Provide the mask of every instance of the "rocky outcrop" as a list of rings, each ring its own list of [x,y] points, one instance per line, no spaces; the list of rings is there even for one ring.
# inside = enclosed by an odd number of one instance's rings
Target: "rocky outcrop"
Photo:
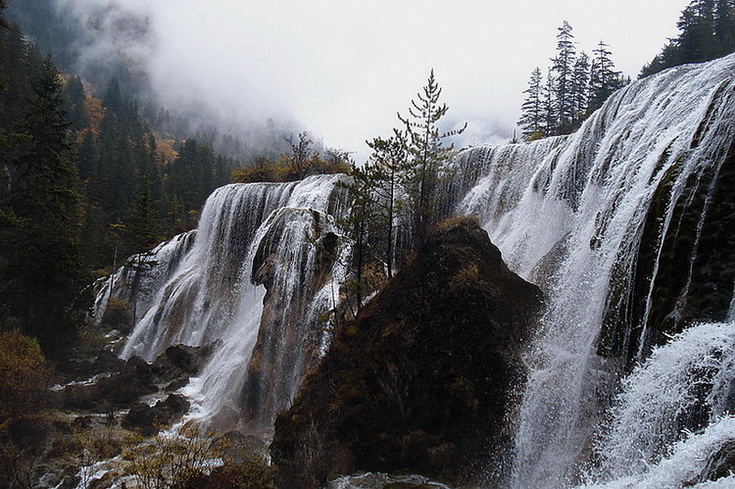
[[[510,271],[484,231],[470,219],[445,224],[376,298],[363,309],[355,321],[341,327],[320,366],[306,381],[292,408],[278,417],[272,454],[280,472],[282,487],[304,488],[319,487],[324,481],[359,470],[390,472],[405,470],[459,483],[477,477],[491,453],[501,458],[509,448],[510,433],[508,424],[516,393],[524,381],[524,368],[520,356],[521,347],[542,306],[542,292]]]
[[[322,356],[330,337],[330,324],[324,319],[339,299],[339,283],[343,280],[345,255],[349,250],[349,242],[340,232],[332,216],[312,209],[286,208],[276,211],[270,218],[268,231],[261,241],[254,258],[252,275],[254,282],[265,286],[266,290],[258,335],[243,384],[241,401],[249,429],[255,432],[263,430],[271,432],[277,413],[288,408],[304,376]]]
[[[57,403],[63,409],[75,411],[105,413],[115,409],[126,408],[137,403],[141,397],[161,391],[172,391],[187,384],[190,376],[197,375],[203,364],[211,353],[214,344],[206,347],[191,347],[183,345],[171,346],[151,364],[136,356],[125,361],[104,350],[97,357],[84,371],[88,379],[69,383],[55,388]],[[169,416],[165,419],[176,418],[178,414]]]

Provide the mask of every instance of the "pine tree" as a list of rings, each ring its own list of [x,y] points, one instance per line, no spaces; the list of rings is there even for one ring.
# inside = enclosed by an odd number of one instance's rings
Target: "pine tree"
[[[14,161],[9,207],[14,219],[14,226],[8,230],[11,244],[10,258],[2,271],[2,292],[0,296],[6,313],[15,318],[28,334],[37,337],[46,351],[57,354],[73,340],[77,325],[71,308],[80,285],[81,263],[78,237],[79,221],[79,197],[76,191],[77,183],[76,170],[71,156],[72,150],[67,134],[68,125],[63,109],[62,86],[60,76],[48,58],[42,65],[40,76],[33,81],[33,94],[22,130],[22,141],[17,157]]]
[[[693,0],[683,11],[677,23],[680,32],[678,37],[669,41],[658,55],[641,70],[640,77],[647,76],[667,68],[687,63],[707,61],[730,53],[735,51],[735,0]]]
[[[735,51],[735,0],[717,0],[715,8],[714,29],[718,46],[716,56],[723,56]]]
[[[616,71],[611,56],[611,51],[607,48],[609,47],[604,41],[600,41],[597,48],[594,51],[594,58],[592,64],[590,80],[589,111],[591,113],[600,108],[607,99],[613,92],[622,87],[623,84],[620,72]]]
[[[715,23],[714,0],[695,0],[683,11],[677,25],[681,33],[678,39],[678,56],[682,62],[701,62],[714,58],[717,50],[717,44],[715,36]]]
[[[343,285],[346,290],[348,298],[348,305],[350,305],[350,297],[354,297],[355,303],[352,312],[354,317],[362,306],[363,298],[370,292],[369,287],[364,278],[365,267],[373,258],[373,249],[371,239],[371,232],[375,227],[377,216],[374,169],[370,162],[361,167],[353,164],[350,173],[351,181],[342,185],[348,193],[350,203],[349,214],[340,224],[353,240],[351,272],[352,278]]]
[[[408,117],[398,116],[399,120],[404,124],[407,136],[407,150],[410,160],[410,169],[408,173],[408,190],[411,201],[411,209],[414,221],[413,230],[413,238],[416,246],[422,245],[432,224],[436,217],[435,209],[438,203],[436,193],[440,179],[446,170],[446,164],[450,157],[453,145],[443,146],[443,140],[448,137],[461,134],[468,124],[459,129],[441,133],[438,124],[441,119],[448,111],[448,105],[438,103],[442,91],[435,79],[432,68],[427,83],[417,95],[417,100],[412,100]]]
[[[518,124],[522,130],[522,135],[525,140],[533,140],[545,136],[546,132],[546,127],[544,113],[544,102],[542,72],[538,67],[533,70],[529,81],[528,87],[523,93],[528,94],[521,108],[522,114]]]
[[[366,144],[374,151],[366,170],[372,182],[377,217],[376,244],[384,264],[387,276],[392,277],[396,252],[397,215],[403,204],[401,183],[405,178],[405,174],[408,169],[407,162],[406,135],[402,132],[394,129],[394,135],[387,139],[375,138]]]
[[[546,82],[542,88],[542,94],[545,134],[545,136],[557,135],[559,130],[557,112],[557,105],[555,102],[554,94],[555,80],[550,70],[547,74]]]
[[[567,21],[564,21],[561,27],[558,28],[556,55],[552,60],[552,71],[555,75],[554,98],[555,98],[558,133],[565,133],[570,131],[572,125],[574,106],[574,95],[573,91],[574,79],[574,66],[576,58],[576,51],[573,40],[572,27]]]
[[[575,61],[573,79],[573,110],[572,123],[574,127],[579,127],[585,118],[588,112],[590,86],[590,64],[589,57],[582,51]]]
[[[85,92],[81,80],[79,76],[75,76],[70,78],[64,90],[64,96],[66,100],[65,109],[68,115],[68,119],[71,123],[71,129],[77,131],[82,129],[87,125],[86,116],[84,108]]]

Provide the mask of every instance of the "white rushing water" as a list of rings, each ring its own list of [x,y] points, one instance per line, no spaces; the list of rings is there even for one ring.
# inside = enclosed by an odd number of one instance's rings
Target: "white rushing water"
[[[329,301],[336,283],[344,280],[344,267],[338,259],[328,271],[328,278],[313,290],[306,290],[313,278],[316,258],[322,250],[320,238],[329,233],[338,234],[334,218],[340,211],[338,175],[323,175],[291,183],[234,184],[217,189],[209,198],[202,213],[194,244],[183,257],[179,257],[144,316],[137,323],[122,352],[123,359],[138,355],[151,362],[169,346],[179,344],[202,346],[217,342],[215,350],[199,376],[191,381],[185,392],[194,402],[190,418],[234,426],[243,421],[239,416],[248,393],[243,393],[243,387],[249,376],[253,377],[251,358],[259,341],[263,352],[258,360],[278,365],[279,382],[252,389],[261,403],[249,412],[251,419],[261,423],[251,428],[268,430],[278,411],[288,407],[310,358],[305,352],[307,340],[320,342],[313,354],[323,353],[330,336],[316,318],[334,305]],[[269,296],[276,296],[284,316],[280,318],[285,331],[264,331],[278,321],[267,322],[263,317],[267,291],[257,273],[268,275],[267,285],[273,289]],[[344,255],[348,248],[341,238],[333,252]],[[157,253],[156,258],[163,261],[160,266],[172,268],[164,255]],[[286,312],[297,314],[299,319],[285,323]],[[273,360],[269,355],[291,356],[291,361]]]
[[[735,405],[735,322],[695,325],[673,338],[670,343],[659,348],[624,381],[622,390],[612,411],[612,417],[598,445],[600,463],[588,473],[588,479],[613,481],[610,487],[628,487],[628,481],[635,481],[634,487],[675,487],[699,477],[713,454],[727,443],[735,443],[735,419],[727,414]],[[708,426],[702,435],[693,435],[685,426]]]
[[[735,369],[732,358],[733,323],[703,324],[678,336],[671,345],[656,349],[646,363],[653,345],[663,343],[662,321],[678,325],[696,291],[694,259],[706,234],[705,224],[717,187],[720,172],[735,139],[735,59],[734,55],[707,64],[678,67],[634,83],[613,95],[575,134],[522,144],[480,147],[462,152],[455,161],[458,170],[451,184],[458,214],[476,215],[512,269],[545,290],[547,307],[538,332],[524,353],[530,375],[519,406],[509,487],[555,489],[587,484],[591,487],[677,487],[685,483],[722,487],[731,477],[705,482],[706,458],[734,439],[735,421],[725,414]],[[195,401],[191,416],[268,434],[276,413],[290,405],[304,371],[328,348],[330,329],[317,319],[335,306],[350,250],[335,221],[342,213],[336,176],[315,176],[295,183],[230,185],[217,190],[207,201],[196,233],[158,249],[155,260],[165,262],[164,268],[146,275],[146,290],[159,290],[139,300],[131,295],[139,318],[122,356],[139,355],[151,362],[170,345],[180,343],[198,346],[220,341],[204,370],[184,391]],[[660,302],[672,256],[671,246],[686,231],[686,255],[682,261],[672,303]],[[621,378],[632,369],[631,358],[642,363],[621,385]],[[729,318],[735,317],[735,300],[728,296]],[[130,284],[132,276],[119,272],[117,280]],[[717,321],[727,320],[727,309]]]
[[[642,243],[652,248],[653,271],[642,300],[646,305],[639,324],[629,324],[623,343],[629,349],[637,344],[642,355],[649,333],[646,326],[664,239],[679,223],[675,221],[675,209],[692,205],[686,189],[698,184],[697,193],[704,195],[704,216],[718,173],[733,139],[735,112],[735,55],[707,64],[678,67],[633,84],[613,95],[576,133],[568,137],[502,147],[481,147],[466,151],[457,159],[461,169],[477,172],[479,179],[458,205],[461,213],[477,215],[513,270],[545,289],[548,307],[542,321],[542,328],[525,357],[531,372],[523,397],[515,439],[516,450],[510,484],[513,488],[557,488],[574,486],[592,450],[593,436],[612,397],[622,367],[621,360],[596,354],[606,315],[631,309],[629,301],[646,221],[656,196],[664,196],[653,242]],[[701,231],[701,224],[694,230],[694,250]],[[631,313],[625,313],[621,322],[636,322]]]

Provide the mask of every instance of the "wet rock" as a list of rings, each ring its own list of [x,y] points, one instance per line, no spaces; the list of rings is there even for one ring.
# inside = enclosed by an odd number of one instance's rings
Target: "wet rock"
[[[174,394],[168,396],[165,400],[159,401],[153,406],[143,403],[137,403],[133,405],[123,419],[121,425],[125,428],[138,431],[144,436],[153,436],[157,434],[161,428],[169,425],[180,418],[188,411],[190,404],[183,396]]]
[[[501,459],[510,452],[510,419],[514,405],[514,392],[522,386],[526,375],[520,348],[534,326],[542,305],[542,292],[510,271],[503,262],[499,251],[490,241],[485,231],[468,219],[447,224],[420,249],[414,259],[363,309],[356,320],[337,331],[332,346],[314,374],[307,379],[291,410],[279,416],[271,452],[280,471],[282,487],[320,487],[327,480],[359,470],[374,472],[408,471],[458,483],[472,482],[481,473],[491,454]]]
[[[183,345],[174,345],[167,348],[150,366],[152,374],[157,382],[162,383],[170,382],[183,379],[193,375],[198,375],[205,362],[211,353],[213,349],[214,344],[203,347],[195,347]]]
[[[125,428],[138,431],[144,436],[155,436],[160,431],[160,427],[166,424],[166,416],[161,410],[144,403],[138,403],[133,405],[123,419],[121,425]]]

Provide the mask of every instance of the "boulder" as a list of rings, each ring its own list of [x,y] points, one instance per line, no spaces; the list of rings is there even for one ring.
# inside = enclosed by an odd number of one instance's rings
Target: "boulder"
[[[542,291],[510,271],[485,232],[473,220],[463,219],[444,224],[380,293],[359,314],[355,321],[342,326],[336,333],[330,349],[316,371],[308,377],[292,408],[279,416],[271,449],[282,487],[305,488],[322,486],[327,480],[359,470],[374,472],[408,471],[461,484],[477,480],[492,453],[501,460],[510,450],[510,420],[514,405],[514,394],[521,389],[526,375],[520,351],[542,308]]]

